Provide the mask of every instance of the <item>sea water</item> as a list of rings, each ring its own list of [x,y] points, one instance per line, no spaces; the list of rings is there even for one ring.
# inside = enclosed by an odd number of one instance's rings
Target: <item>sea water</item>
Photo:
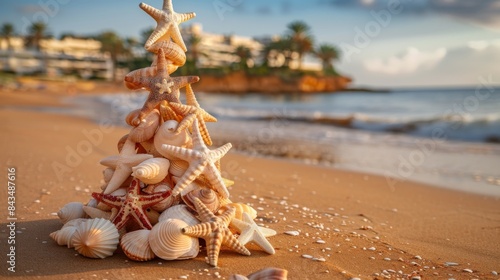
[[[240,138],[260,138],[261,143],[292,140],[323,148],[321,152],[333,160],[319,160],[303,156],[306,163],[327,165],[338,168],[382,175],[386,178],[388,190],[396,191],[399,183],[393,179],[417,181],[448,188],[500,197],[500,132],[500,88],[461,88],[456,89],[395,90],[387,93],[344,92],[332,94],[304,94],[270,95],[253,94],[237,95],[196,93],[198,101],[205,110],[218,118],[218,122],[208,124],[211,135],[236,135]],[[77,98],[77,104],[94,110],[83,110],[93,119],[125,126],[124,120],[127,113],[142,106],[148,93],[107,94],[92,98]]]

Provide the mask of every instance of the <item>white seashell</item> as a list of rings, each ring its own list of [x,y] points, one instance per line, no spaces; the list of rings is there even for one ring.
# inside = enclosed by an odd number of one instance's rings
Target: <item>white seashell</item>
[[[101,218],[105,219],[110,220],[112,215],[112,212],[108,211],[104,211],[100,209],[93,207],[88,206],[84,206],[83,209],[86,214],[91,218]]]
[[[127,256],[129,258],[135,261],[147,261],[153,259],[155,256],[153,251],[151,250],[148,239],[149,239],[150,230],[145,229],[141,229],[124,234],[120,240],[120,244],[123,251]]]
[[[71,202],[62,207],[57,213],[58,216],[63,224],[64,224],[71,220],[79,218],[84,218],[86,214],[83,210],[83,203],[79,202]]]
[[[176,146],[181,147],[187,147],[191,145],[192,141],[189,135],[187,130],[183,130],[176,132],[179,123],[174,120],[170,120],[163,123],[158,129],[154,137],[154,143],[156,150],[166,158],[170,160],[175,158],[169,156],[163,152],[162,145],[167,144]]]
[[[198,188],[193,190],[187,193],[186,195],[182,196],[182,200],[192,209],[196,211],[196,207],[195,207],[193,202],[194,198],[198,198],[213,214],[220,208],[220,203],[219,198],[215,191],[211,189],[203,187]]]
[[[170,163],[169,173],[172,174],[172,175],[180,178],[186,171],[189,167],[189,163],[186,161],[178,159],[174,159],[176,160],[171,160]]]
[[[113,175],[114,171],[114,169],[110,167],[107,168],[102,171],[103,175],[103,179],[105,183],[109,183],[109,182],[111,179]]]
[[[169,208],[162,212],[159,218],[159,222],[161,222],[168,219],[178,219],[183,221],[189,225],[190,226],[200,223],[198,219],[195,216],[195,215],[190,212],[188,206],[183,204],[179,204],[181,205],[176,205]]]
[[[88,203],[84,205],[86,206],[93,207],[97,207],[98,201],[96,199],[92,198],[91,198]]]
[[[79,224],[76,228],[76,230],[71,240],[75,248],[80,254],[90,258],[104,258],[112,255],[117,248],[119,241],[119,233],[115,226],[111,221],[105,219],[97,218],[95,219],[90,219]]]
[[[82,223],[83,222],[87,221],[89,219],[83,218],[76,218],[78,219],[74,219],[69,221],[65,224],[61,227],[63,228],[68,227],[75,227]]]
[[[49,234],[49,235],[53,240],[57,242],[57,244],[62,246],[63,245],[67,246],[68,248],[72,248],[73,246],[71,242],[70,242],[73,235],[76,230],[76,226],[67,226],[69,227],[64,227],[59,230],[56,231]]]
[[[155,157],[162,157],[162,156],[156,149],[154,145],[154,138],[152,138],[145,141],[138,143],[138,153],[143,153],[152,155]]]
[[[137,126],[131,129],[128,139],[136,143],[142,142],[147,140],[153,138],[158,127],[160,122],[160,114],[158,110],[154,109],[147,115],[144,118]]]
[[[242,215],[244,212],[248,214],[252,218],[250,219],[255,219],[257,216],[257,211],[252,207],[244,203],[229,203],[224,205],[220,208],[219,213],[220,213],[228,209],[228,207],[234,207],[236,210],[235,218],[241,220],[242,220]]]
[[[187,259],[196,257],[199,251],[199,243],[198,238],[195,238],[185,235],[181,232],[182,228],[187,227],[187,223],[181,220],[175,219],[167,219],[155,225],[151,231],[149,238],[149,242],[152,249],[156,256],[166,260]]]
[[[132,176],[140,180],[146,184],[155,184],[161,182],[167,176],[170,165],[169,160],[164,158],[152,158],[147,160],[146,160],[134,167],[132,167]]]

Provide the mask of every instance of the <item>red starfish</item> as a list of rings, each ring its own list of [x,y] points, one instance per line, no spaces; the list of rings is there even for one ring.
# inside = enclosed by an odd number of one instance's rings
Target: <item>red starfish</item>
[[[118,213],[112,221],[116,226],[118,230],[124,227],[129,220],[133,219],[138,223],[141,228],[148,229],[152,229],[152,226],[144,211],[146,209],[160,202],[171,195],[170,191],[163,192],[163,193],[148,195],[141,194],[140,182],[138,179],[134,178],[129,186],[128,191],[125,197],[116,196],[108,194],[98,193],[92,193],[92,197],[99,201],[111,207],[119,209]]]

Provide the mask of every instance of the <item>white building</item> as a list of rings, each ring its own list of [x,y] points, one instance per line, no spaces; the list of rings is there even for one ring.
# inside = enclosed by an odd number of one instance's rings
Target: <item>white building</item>
[[[44,73],[51,76],[66,75],[77,75],[84,78],[96,77],[106,79],[112,79],[112,62],[109,54],[105,54],[100,51],[101,47],[101,43],[93,39],[85,39],[66,37],[62,40],[50,39],[44,39],[40,40],[40,51],[25,48],[24,38],[20,37],[11,37],[8,43],[6,38],[0,38],[0,70],[21,74]]]

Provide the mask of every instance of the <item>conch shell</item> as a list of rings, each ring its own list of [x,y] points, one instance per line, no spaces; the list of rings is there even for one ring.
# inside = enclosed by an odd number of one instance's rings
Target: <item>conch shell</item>
[[[229,203],[224,205],[219,209],[219,213],[223,212],[229,208],[229,207],[233,207],[236,211],[235,218],[239,220],[242,220],[242,216],[244,212],[248,214],[252,218],[250,219],[255,219],[257,216],[257,211],[252,207],[244,203]]]
[[[162,145],[167,144],[176,146],[181,147],[187,147],[191,145],[192,141],[189,135],[187,130],[183,130],[176,132],[179,124],[176,120],[170,120],[163,123],[158,129],[154,137],[154,144],[157,151],[165,157],[169,159],[173,159],[163,152]]]
[[[90,258],[104,258],[112,255],[117,248],[119,241],[119,234],[117,229],[111,221],[100,218],[90,219],[79,224],[76,228],[76,230],[72,237],[71,241],[75,248],[80,254]]]
[[[155,225],[151,231],[149,238],[149,243],[156,256],[166,260],[176,260],[187,259],[196,257],[199,251],[199,243],[198,238],[194,238],[183,234],[181,230],[189,225],[185,222],[177,219],[167,219]]]
[[[147,140],[153,138],[154,135],[159,125],[160,115],[158,110],[155,109],[148,113],[145,117],[138,125],[131,129],[128,139],[136,143],[142,142]]]
[[[150,230],[146,229],[141,229],[124,234],[120,240],[120,244],[123,251],[129,258],[135,261],[147,261],[155,258],[154,252],[151,249],[149,242],[149,238]]]
[[[164,158],[153,158],[146,160],[132,168],[132,176],[140,180],[146,184],[155,184],[161,182],[167,176],[170,165],[169,160]]]
[[[79,202],[71,202],[62,207],[57,213],[58,216],[63,224],[66,224],[68,221],[79,218],[83,218],[87,215],[86,214],[83,209],[83,203]]]
[[[169,208],[162,212],[158,220],[161,222],[168,219],[178,219],[183,221],[189,225],[190,226],[200,223],[198,219],[190,212],[188,206],[183,204],[179,204],[181,205],[176,205]]]
[[[198,198],[212,213],[215,213],[221,206],[219,198],[216,192],[211,189],[203,187],[201,187],[187,193],[186,195],[182,196],[183,201],[192,209],[196,212],[196,208],[194,205],[194,198]]]

